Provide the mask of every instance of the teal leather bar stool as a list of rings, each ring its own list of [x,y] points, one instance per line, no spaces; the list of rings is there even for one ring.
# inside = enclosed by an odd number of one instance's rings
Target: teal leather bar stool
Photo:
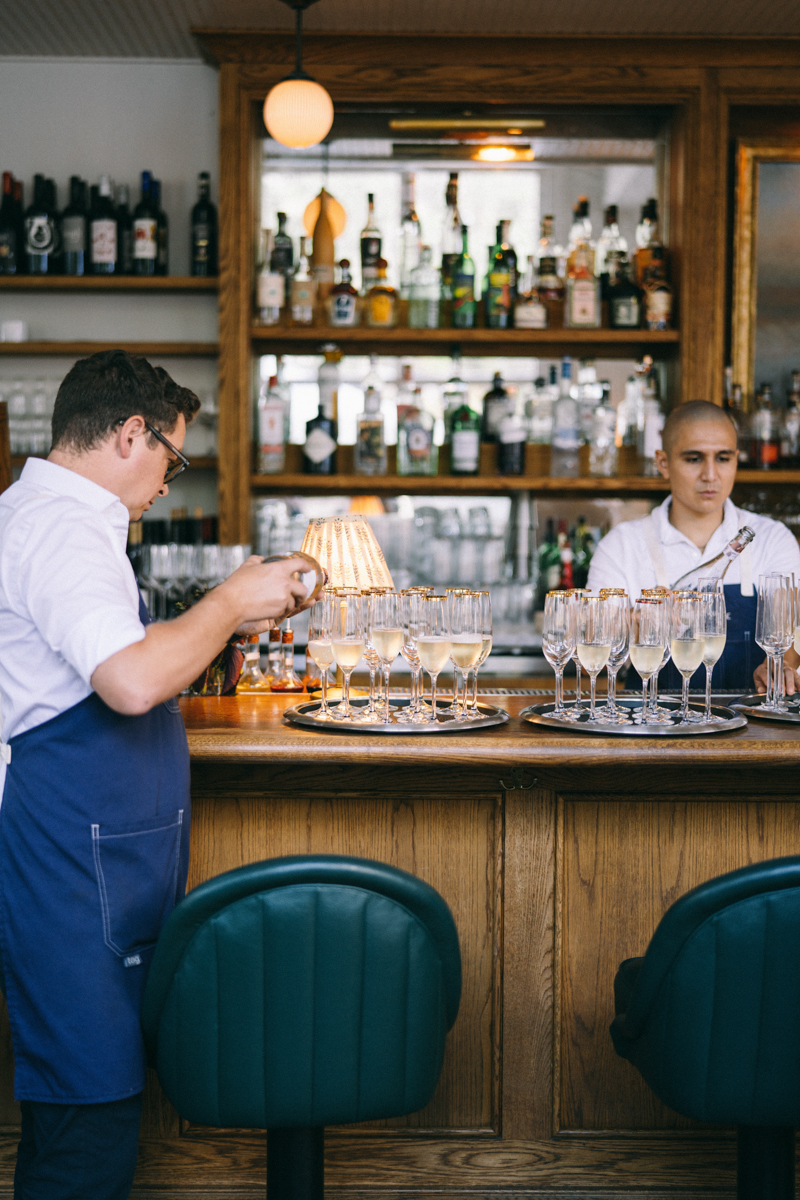
[[[632,1062],[661,1101],[680,1113],[704,1122],[737,1126],[737,1194],[740,1200],[792,1200],[795,1194],[795,1130],[800,1123],[800,856],[757,863],[708,881],[680,898],[664,915],[643,957],[622,962],[615,981],[615,1018],[610,1031],[618,1054]]]
[[[337,856],[299,856],[261,862],[223,874],[197,887],[175,908],[162,930],[149,974],[143,1008],[144,1035],[164,1091],[181,1116],[195,1123],[220,1127],[251,1127],[267,1129],[267,1194],[270,1200],[322,1200],[324,1126],[398,1116],[418,1110],[431,1100],[441,1070],[447,1033],[457,1017],[461,987],[461,961],[455,924],[446,903],[433,888],[412,875],[377,861]]]

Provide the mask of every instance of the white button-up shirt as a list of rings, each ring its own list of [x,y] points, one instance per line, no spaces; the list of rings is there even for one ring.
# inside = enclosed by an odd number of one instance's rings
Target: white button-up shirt
[[[126,549],[129,515],[119,498],[106,489],[68,469],[46,460],[28,459],[19,480],[0,496],[0,742],[7,743],[10,738],[45,722],[76,705],[92,692],[90,679],[97,666],[122,649],[146,637],[139,615],[139,592]],[[0,762],[0,798],[5,777],[5,761]]]
[[[728,499],[725,503],[722,523],[702,551],[688,538],[669,522],[670,495],[649,517],[620,524],[601,540],[591,561],[587,587],[595,592],[607,587],[624,588],[633,603],[644,589],[658,586],[657,567],[650,550],[649,541],[654,531],[669,581],[668,586],[676,583],[682,575],[719,554],[744,524],[755,532],[755,539],[743,553],[748,555],[753,586],[757,587],[759,575],[775,572],[793,576],[800,583],[800,548],[794,535],[780,522],[738,508]],[[724,580],[725,585],[742,583],[741,563],[738,558],[731,563]]]

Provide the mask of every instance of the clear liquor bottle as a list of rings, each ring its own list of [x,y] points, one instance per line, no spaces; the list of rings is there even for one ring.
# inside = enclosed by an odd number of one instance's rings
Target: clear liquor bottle
[[[364,410],[357,420],[357,434],[354,457],[356,474],[364,475],[385,475],[387,471],[387,457],[384,430],[384,421],[381,411],[381,395],[379,390],[371,384],[366,387],[364,398]]]
[[[259,396],[257,411],[258,429],[258,469],[261,474],[282,473],[285,468],[285,451],[289,428],[289,406],[278,389],[278,376],[272,376],[267,387],[263,388]]]
[[[452,299],[452,277],[454,268],[462,250],[462,225],[458,207],[458,173],[451,171],[445,197],[446,207],[442,231],[441,246],[442,297],[447,300]]]
[[[611,405],[611,386],[608,380],[601,381],[602,394],[601,399],[592,416],[590,439],[589,468],[591,476],[608,477],[615,475],[616,470],[617,456],[615,440],[616,428],[616,412]]]
[[[378,261],[381,257],[382,237],[381,232],[376,223],[374,209],[374,193],[368,193],[368,210],[367,221],[360,236],[361,270],[362,285],[361,294],[365,296],[378,279]]]
[[[753,464],[757,469],[770,470],[778,467],[780,447],[780,436],[777,416],[772,407],[772,390],[771,385],[764,383],[756,399],[756,410],[753,414],[751,426],[752,434],[752,454]]]
[[[618,206],[610,205],[605,208],[604,219],[604,225],[597,242],[595,260],[595,273],[600,277],[606,270],[606,261],[609,251],[616,251],[623,255],[627,255],[628,245],[626,240],[620,233],[618,222]]]
[[[566,355],[562,360],[559,388],[559,395],[554,408],[551,472],[555,477],[576,477],[579,473],[579,450],[582,443],[579,404],[572,394],[572,360]]]
[[[453,346],[450,351],[451,359],[451,375],[443,390],[442,399],[442,406],[446,440],[449,440],[452,431],[453,417],[456,411],[464,405],[469,406],[469,390],[468,386],[461,377],[461,362],[462,358],[460,346]]]
[[[567,253],[567,276],[574,273],[575,256],[580,249],[582,263],[586,265],[590,272],[594,274],[595,244],[592,239],[592,228],[589,210],[589,202],[587,196],[579,196],[573,211],[573,221],[570,231]]]
[[[309,239],[301,236],[299,259],[297,270],[291,280],[290,289],[292,318],[295,324],[302,325],[312,325],[314,318],[314,309],[316,297],[316,282],[312,276],[309,261]]]
[[[800,371],[794,370],[792,374],[792,381],[790,389],[787,395],[786,408],[783,416],[781,442],[781,468],[796,469],[800,463]]]
[[[542,217],[540,238],[534,253],[534,259],[537,269],[543,258],[554,258],[556,262],[563,257],[563,247],[556,241],[554,229],[554,217],[548,214]]]
[[[282,309],[285,302],[285,278],[283,274],[272,269],[271,260],[274,243],[273,231],[269,229],[262,229],[260,239],[256,285],[256,304],[260,323],[266,325],[275,325],[279,323]]]
[[[414,393],[414,399],[412,405],[404,406],[402,417],[398,409],[398,438],[397,467],[399,475],[436,475],[438,468],[438,450],[433,441],[435,420],[422,403],[421,388],[417,387]]]
[[[422,246],[420,261],[410,272],[408,324],[410,328],[438,328],[440,319],[441,293],[441,277],[439,269],[432,264],[432,249],[428,246]]]
[[[415,174],[410,172],[405,172],[402,177],[401,257],[400,270],[400,294],[403,299],[411,299],[412,273],[420,264],[422,251],[422,235],[420,222],[415,207]]]
[[[537,275],[534,255],[529,255],[527,259],[527,269],[514,306],[514,328],[543,329],[548,327],[548,311],[546,305],[540,300],[537,284]]]
[[[339,264],[340,272],[340,280],[331,288],[326,300],[325,305],[329,322],[333,326],[353,326],[358,324],[358,292],[351,280],[349,259],[342,259]]]

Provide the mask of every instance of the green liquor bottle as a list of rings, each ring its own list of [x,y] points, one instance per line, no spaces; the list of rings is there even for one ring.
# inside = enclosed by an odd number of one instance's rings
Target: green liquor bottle
[[[480,460],[481,422],[480,416],[473,410],[465,400],[452,414],[450,424],[451,471],[452,475],[478,475]]]
[[[468,251],[468,226],[462,225],[462,249],[454,268],[452,278],[453,307],[452,312],[453,326],[457,328],[472,328],[476,325],[475,269],[474,263]]]

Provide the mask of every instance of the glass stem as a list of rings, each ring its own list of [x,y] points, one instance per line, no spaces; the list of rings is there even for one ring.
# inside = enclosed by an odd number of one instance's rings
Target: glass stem
[[[577,714],[581,709],[581,666],[580,662],[576,657],[576,693],[575,710]]]
[[[607,696],[607,706],[611,715],[617,717],[616,692],[617,670],[611,667],[608,671]]]
[[[451,707],[457,710],[459,699],[459,668],[454,664],[453,669],[453,687]]]
[[[478,668],[477,666],[473,668],[473,684],[472,703],[471,707],[473,712],[477,714],[478,712]]]
[[[563,683],[563,668],[555,670],[555,705],[553,715],[558,717],[563,716],[564,712]]]
[[[415,711],[417,715],[423,712],[423,669],[419,664],[414,668],[413,676],[415,692]]]
[[[779,653],[775,655],[774,676],[775,706],[781,709],[784,705],[785,693],[785,683],[783,671],[783,655]]]
[[[343,680],[342,695],[342,718],[349,719],[352,715],[349,699],[351,669],[346,670],[342,669]]]
[[[648,686],[651,677],[642,677],[642,724],[648,724]]]
[[[389,681],[391,666],[389,663],[384,666],[384,689],[385,693],[384,716],[384,721],[388,724],[390,717],[389,694]]]
[[[766,700],[765,702],[767,707],[772,707],[773,703],[772,678],[772,657],[767,653],[766,662],[767,673],[766,692]]]
[[[596,718],[595,710],[596,696],[596,689],[597,673],[590,673],[590,720],[594,721]]]
[[[369,693],[368,710],[371,715],[375,710],[375,702],[376,698],[375,693],[376,668],[374,664],[368,662],[369,674],[370,681],[369,688]]]
[[[688,723],[689,709],[688,710],[689,696],[689,677],[683,674],[682,679],[682,695],[680,719],[682,724]]]
[[[706,723],[711,722],[711,682],[713,667],[706,664],[706,683],[705,706],[705,711],[704,718]]]
[[[329,711],[327,703],[328,667],[322,667],[321,672],[322,702],[319,715],[325,717],[329,716]]]
[[[658,715],[658,687],[659,669],[657,669],[651,677],[649,685],[650,698],[649,702],[651,715],[655,720]]]
[[[436,695],[438,672],[435,674],[430,674],[431,686],[432,722],[436,722]]]

